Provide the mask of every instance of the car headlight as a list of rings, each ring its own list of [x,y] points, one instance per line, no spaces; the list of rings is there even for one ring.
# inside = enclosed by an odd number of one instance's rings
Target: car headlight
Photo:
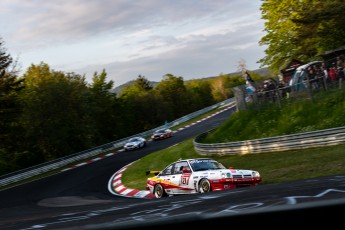
[[[253,177],[260,177],[260,176],[259,172],[255,171],[253,171],[252,174]]]

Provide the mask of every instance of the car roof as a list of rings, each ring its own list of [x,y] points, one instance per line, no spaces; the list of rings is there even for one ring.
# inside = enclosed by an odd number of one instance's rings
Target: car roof
[[[140,139],[143,138],[138,136],[137,137],[133,137],[128,140]]]
[[[313,61],[311,62],[310,62],[306,64],[300,66],[295,70],[299,71],[303,70],[307,68],[312,65],[317,64],[319,64],[323,62],[321,61]]]

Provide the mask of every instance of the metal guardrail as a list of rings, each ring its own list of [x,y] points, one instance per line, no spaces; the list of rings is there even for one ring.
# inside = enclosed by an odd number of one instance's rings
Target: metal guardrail
[[[304,149],[314,147],[321,147],[335,145],[345,143],[345,125],[344,127],[340,127],[321,130],[302,133],[287,135],[243,141],[223,143],[211,143],[213,144],[197,143],[210,132],[212,132],[212,130],[206,133],[204,133],[196,137],[193,141],[194,147],[197,152],[202,155],[230,155],[254,153],[259,153],[281,151],[291,150],[298,149]]]
[[[236,103],[234,97],[205,108],[192,113],[168,123],[162,126],[137,134],[93,148],[51,161],[27,168],[20,170],[7,174],[0,176],[0,187],[4,186],[37,176],[44,173],[52,171],[57,169],[62,168],[70,164],[90,158],[110,151],[116,149],[123,147],[123,146],[129,138],[136,136],[141,136],[145,138],[150,137],[153,132],[158,129],[163,128],[167,128],[179,125],[180,124],[198,116],[214,109]]]

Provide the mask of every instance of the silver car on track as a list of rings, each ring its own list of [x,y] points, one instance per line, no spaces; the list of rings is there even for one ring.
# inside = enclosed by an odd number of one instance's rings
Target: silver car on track
[[[125,151],[126,150],[132,150],[142,148],[146,146],[147,142],[145,138],[138,136],[137,137],[133,137],[128,140],[123,147]]]

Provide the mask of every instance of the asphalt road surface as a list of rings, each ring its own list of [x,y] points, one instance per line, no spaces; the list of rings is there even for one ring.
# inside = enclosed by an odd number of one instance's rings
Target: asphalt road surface
[[[110,179],[118,170],[148,154],[173,145],[214,128],[221,124],[233,113],[234,109],[229,109],[204,121],[179,131],[171,138],[162,141],[150,142],[147,147],[129,152],[120,152],[100,160],[38,180],[0,191],[0,230],[59,229],[146,229],[174,227],[210,228],[221,225],[252,226],[284,226],[299,227],[302,223],[309,225],[327,224],[328,227],[342,223],[341,215],[345,209],[345,175],[338,175],[284,183],[270,184],[211,193],[168,197],[161,199],[142,199],[117,196],[108,191],[108,183]]]

